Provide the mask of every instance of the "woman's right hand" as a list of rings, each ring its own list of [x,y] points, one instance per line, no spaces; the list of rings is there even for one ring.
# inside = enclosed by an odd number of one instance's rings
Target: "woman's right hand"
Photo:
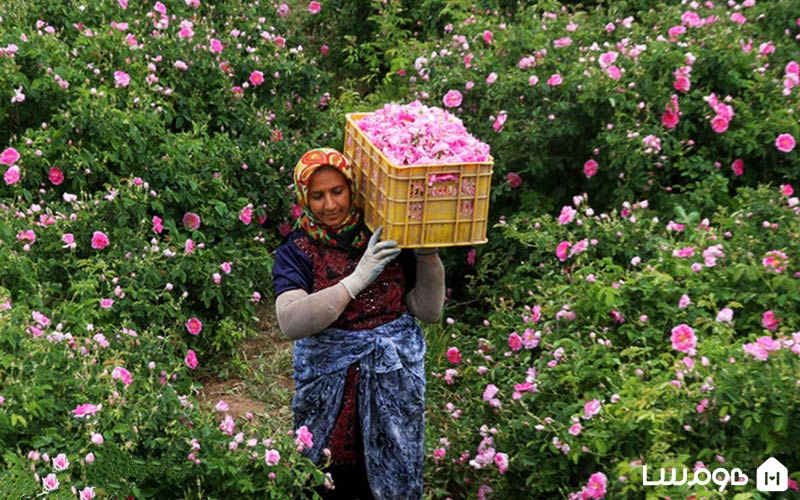
[[[353,273],[340,281],[347,290],[351,298],[354,299],[363,290],[376,280],[388,263],[398,256],[401,251],[395,240],[379,241],[380,235],[382,232],[382,227],[378,227],[370,239],[366,249]]]

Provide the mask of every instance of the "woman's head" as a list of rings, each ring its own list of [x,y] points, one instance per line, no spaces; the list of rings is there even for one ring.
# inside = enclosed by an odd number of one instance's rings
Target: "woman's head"
[[[342,154],[332,148],[318,148],[309,151],[303,155],[297,164],[294,171],[295,188],[299,205],[305,212],[309,211],[316,223],[331,229],[337,229],[352,218],[356,193],[356,188],[351,168]]]
[[[352,204],[351,190],[346,178],[335,168],[328,166],[323,166],[316,170],[309,179],[307,194],[307,200],[308,206],[318,223],[330,228],[336,228],[341,225],[349,214]]]

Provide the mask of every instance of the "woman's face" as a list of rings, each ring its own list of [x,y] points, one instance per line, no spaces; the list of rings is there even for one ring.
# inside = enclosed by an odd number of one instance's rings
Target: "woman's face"
[[[334,228],[343,222],[351,207],[351,192],[346,179],[343,174],[331,167],[321,167],[310,177],[307,197],[309,208],[314,216],[318,223],[329,228]]]

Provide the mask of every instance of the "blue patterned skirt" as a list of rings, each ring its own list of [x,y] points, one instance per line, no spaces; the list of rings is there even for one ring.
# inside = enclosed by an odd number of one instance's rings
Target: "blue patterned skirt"
[[[358,410],[364,442],[365,463],[371,489],[376,500],[417,499],[422,498],[422,470],[424,455],[425,374],[424,370],[425,342],[423,332],[412,316],[406,313],[397,319],[369,330],[352,331],[330,328],[317,335],[297,340],[294,345],[294,370],[295,394],[292,405],[295,428],[305,425],[313,434],[313,446],[304,453],[317,464],[331,435],[342,400],[348,367],[355,363],[359,367]]]

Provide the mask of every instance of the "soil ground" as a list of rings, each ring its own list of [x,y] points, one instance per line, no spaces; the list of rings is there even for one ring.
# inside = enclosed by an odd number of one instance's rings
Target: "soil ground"
[[[235,418],[251,413],[256,418],[285,427],[291,428],[291,398],[293,393],[292,366],[292,342],[286,338],[278,328],[273,305],[269,304],[259,308],[260,326],[255,336],[248,338],[237,348],[234,356],[228,359],[220,359],[217,369],[202,376],[199,380],[203,387],[199,396],[200,401],[211,409],[221,400],[225,401],[231,409],[227,412]]]

